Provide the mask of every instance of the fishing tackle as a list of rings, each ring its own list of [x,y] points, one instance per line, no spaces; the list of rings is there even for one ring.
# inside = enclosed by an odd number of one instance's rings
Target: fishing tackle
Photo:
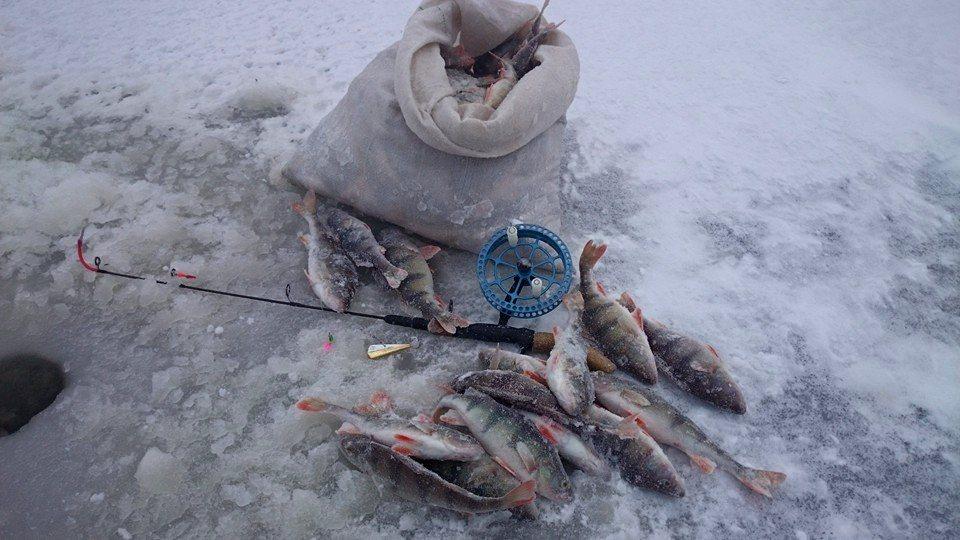
[[[510,343],[516,345],[524,352],[549,353],[553,346],[553,334],[546,332],[537,332],[528,328],[517,328],[499,324],[473,323],[466,327],[458,328],[456,333],[449,336],[493,343]],[[271,298],[203,287],[180,282],[176,288],[196,292],[230,297],[317,311],[321,311],[340,315],[336,311],[326,307],[298,302],[291,299],[291,287],[288,283],[285,288],[285,300]],[[77,242],[76,252],[79,263],[87,270],[95,273],[127,279],[146,281],[151,280],[162,285],[170,285],[168,281],[105,269],[101,257],[95,256],[92,265],[84,255],[84,230],[82,230]],[[427,331],[429,322],[426,318],[390,314],[386,315],[379,315],[347,310],[341,314],[370,319],[379,320],[391,325]],[[614,370],[615,366],[599,352],[592,349],[588,355],[588,362],[592,368],[609,372]],[[196,276],[171,269],[171,276],[182,279],[193,280]]]

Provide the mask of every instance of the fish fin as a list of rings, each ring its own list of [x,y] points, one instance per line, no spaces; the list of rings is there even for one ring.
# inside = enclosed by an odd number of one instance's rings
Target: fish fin
[[[309,240],[306,234],[300,234],[298,237],[299,241],[305,246],[309,246]]]
[[[715,373],[717,366],[716,364],[709,364],[695,360],[689,364],[691,369],[701,372],[708,373]]]
[[[425,260],[429,260],[441,251],[440,247],[433,245],[427,245],[419,248],[419,253]]]
[[[304,274],[308,280],[308,281],[311,285],[316,282],[314,281],[315,280],[311,277],[307,269],[305,269],[303,270]]]
[[[383,277],[386,279],[388,286],[392,289],[397,289],[403,281],[408,275],[407,271],[397,267],[393,267],[386,272],[382,272]]]
[[[496,351],[493,357],[490,362],[489,369],[494,370],[500,369],[499,368],[501,357],[502,350],[499,342],[496,347]]]
[[[636,304],[635,302],[629,293],[624,291],[618,300],[618,303],[630,311],[634,311],[636,308]]]
[[[304,411],[313,412],[320,412],[327,409],[327,404],[319,398],[310,397],[304,398],[296,403],[297,408]]]
[[[537,462],[528,446],[522,442],[518,442],[516,448],[517,453],[528,473],[532,474],[536,472],[538,468]]]
[[[713,346],[709,344],[705,344],[705,345],[712,354],[713,354],[719,361],[720,357],[717,351]]]
[[[642,407],[646,407],[651,404],[647,398],[640,393],[634,390],[628,389],[623,389],[621,392],[621,396],[628,401],[633,404]]]
[[[298,202],[294,202],[291,206],[292,210],[296,213],[302,215],[304,214],[304,209],[302,205]]]
[[[515,477],[517,477],[517,473],[507,464],[503,458],[497,456],[493,456],[492,459],[510,474]]]
[[[311,189],[307,191],[303,198],[303,202],[302,207],[305,211],[311,214],[315,214],[317,210],[317,197],[315,191]]]
[[[379,411],[382,413],[391,412],[394,408],[394,404],[390,395],[384,389],[377,389],[371,396],[369,402],[373,410]]]
[[[356,406],[352,409],[354,413],[365,415],[376,415],[377,413],[371,405],[367,404],[361,404]]]
[[[525,505],[533,502],[536,498],[536,492],[537,480],[531,479],[520,484],[509,492],[503,498],[504,504],[506,508],[512,508]]]
[[[588,270],[592,269],[603,255],[608,247],[602,243],[598,244],[593,240],[589,240],[584,246],[581,254],[579,264],[582,274],[584,270]]]
[[[412,418],[412,422],[413,421],[420,423],[425,423],[434,424],[430,416],[422,412]]]
[[[559,442],[556,435],[552,431],[549,425],[540,421],[536,426],[539,432],[547,442],[554,446],[558,446]]]
[[[634,414],[623,419],[618,425],[616,429],[616,432],[619,437],[623,439],[635,439],[641,436],[641,432],[642,421],[639,416]]]
[[[693,454],[689,456],[692,461],[706,474],[711,474],[715,470],[716,466],[714,462],[707,458],[703,456]]]
[[[546,385],[547,383],[546,379],[540,374],[530,370],[525,370],[521,373],[525,376],[541,384]]]
[[[561,333],[561,331],[559,327],[555,325],[552,329],[551,331],[554,337],[555,338],[559,337]]]
[[[599,292],[605,296],[607,295],[607,293],[602,283],[598,281],[597,283],[596,281],[597,290],[598,288]]]
[[[457,426],[465,426],[466,424],[461,416],[457,412],[452,410],[448,410],[439,417],[438,420],[443,423],[450,425]]]
[[[583,309],[584,302],[582,294],[580,291],[574,290],[576,291],[571,292],[564,296],[563,301],[565,307],[569,310],[574,311]]]
[[[642,310],[639,308],[637,308],[630,313],[639,328],[642,332],[644,329],[644,321],[642,315]]]
[[[415,450],[407,446],[399,444],[394,444],[396,445],[391,446],[391,450],[398,454],[406,456],[410,456],[415,454]]]
[[[417,443],[417,440],[409,436],[400,433],[396,433],[393,438],[398,441],[410,444],[414,444]]]
[[[437,426],[427,418],[426,421],[422,420],[419,416],[409,420],[410,424],[412,425],[422,432],[429,435],[435,433]]]
[[[386,252],[386,248],[384,246],[380,245],[378,245],[379,249],[381,254],[384,254]],[[370,228],[371,227],[367,226],[367,229],[370,230]],[[366,227],[366,224],[365,225]]]
[[[755,469],[745,468],[741,473],[736,475],[737,479],[751,490],[769,498],[774,498],[771,491],[784,481],[786,477],[785,473]]]
[[[456,327],[448,321],[443,321],[438,317],[434,317],[428,324],[428,331],[435,334],[442,335],[453,335],[456,331]]]
[[[356,426],[348,422],[344,422],[336,431],[337,435],[349,434],[362,434],[362,431]]]
[[[510,492],[503,496],[503,502],[507,508],[514,508],[518,506],[523,506],[532,503],[537,497],[537,481],[532,478],[510,490]]]

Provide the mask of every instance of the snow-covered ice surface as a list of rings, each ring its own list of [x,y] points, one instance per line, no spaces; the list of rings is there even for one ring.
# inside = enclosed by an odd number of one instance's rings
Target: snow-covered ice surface
[[[432,384],[474,365],[475,344],[421,335],[416,351],[375,363],[362,357],[366,343],[410,340],[402,329],[92,275],[81,270],[70,250],[85,223],[91,252],[115,269],[162,275],[169,266],[201,276],[199,283],[279,297],[288,281],[298,299],[310,298],[301,273],[305,256],[295,237],[304,225],[288,206],[298,195],[277,174],[281,165],[377,51],[399,38],[412,2],[66,2],[2,0],[0,18],[0,353],[28,349],[62,360],[70,383],[56,403],[17,434],[0,439],[0,537],[391,536],[416,532],[433,535],[788,537],[960,535],[960,111],[960,5],[955,2],[553,2],[548,12],[578,44],[582,61],[581,88],[568,116],[568,159],[563,173],[565,237],[576,250],[589,236],[603,236],[612,247],[597,271],[609,290],[631,290],[646,313],[715,344],[744,388],[750,411],[742,418],[708,409],[664,383],[661,390],[744,462],[790,475],[774,501],[760,500],[723,474],[702,475],[671,450],[689,494],[673,501],[616,481],[598,482],[576,474],[577,502],[562,507],[544,503],[541,523],[518,522],[505,513],[467,518],[381,496],[371,481],[339,460],[331,427],[290,410],[296,399],[312,391],[347,405],[382,387],[392,390],[405,410],[427,409],[438,393]],[[445,252],[438,257],[440,290],[474,321],[494,318],[474,284],[471,255]],[[373,313],[400,309],[369,282],[355,307]],[[330,333],[334,350],[321,350]]]

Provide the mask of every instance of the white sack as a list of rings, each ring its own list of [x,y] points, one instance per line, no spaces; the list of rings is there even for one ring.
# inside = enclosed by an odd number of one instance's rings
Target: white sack
[[[541,64],[524,76],[496,111],[480,104],[458,104],[448,80],[437,44],[454,45],[461,30],[463,44],[473,56],[497,46],[537,13],[537,7],[504,0],[428,0],[411,16],[401,41],[381,52],[351,84],[344,98],[322,121],[283,170],[287,178],[326,197],[446,245],[476,252],[494,231],[513,220],[538,224],[560,230],[559,171],[562,154],[563,116],[573,97],[579,74],[578,56],[568,37],[559,31],[550,32],[534,58]]]

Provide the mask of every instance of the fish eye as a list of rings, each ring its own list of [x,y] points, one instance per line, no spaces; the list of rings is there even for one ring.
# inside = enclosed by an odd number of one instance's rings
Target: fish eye
[[[563,479],[560,484],[562,488],[566,489],[570,487],[570,483],[567,479]]]

